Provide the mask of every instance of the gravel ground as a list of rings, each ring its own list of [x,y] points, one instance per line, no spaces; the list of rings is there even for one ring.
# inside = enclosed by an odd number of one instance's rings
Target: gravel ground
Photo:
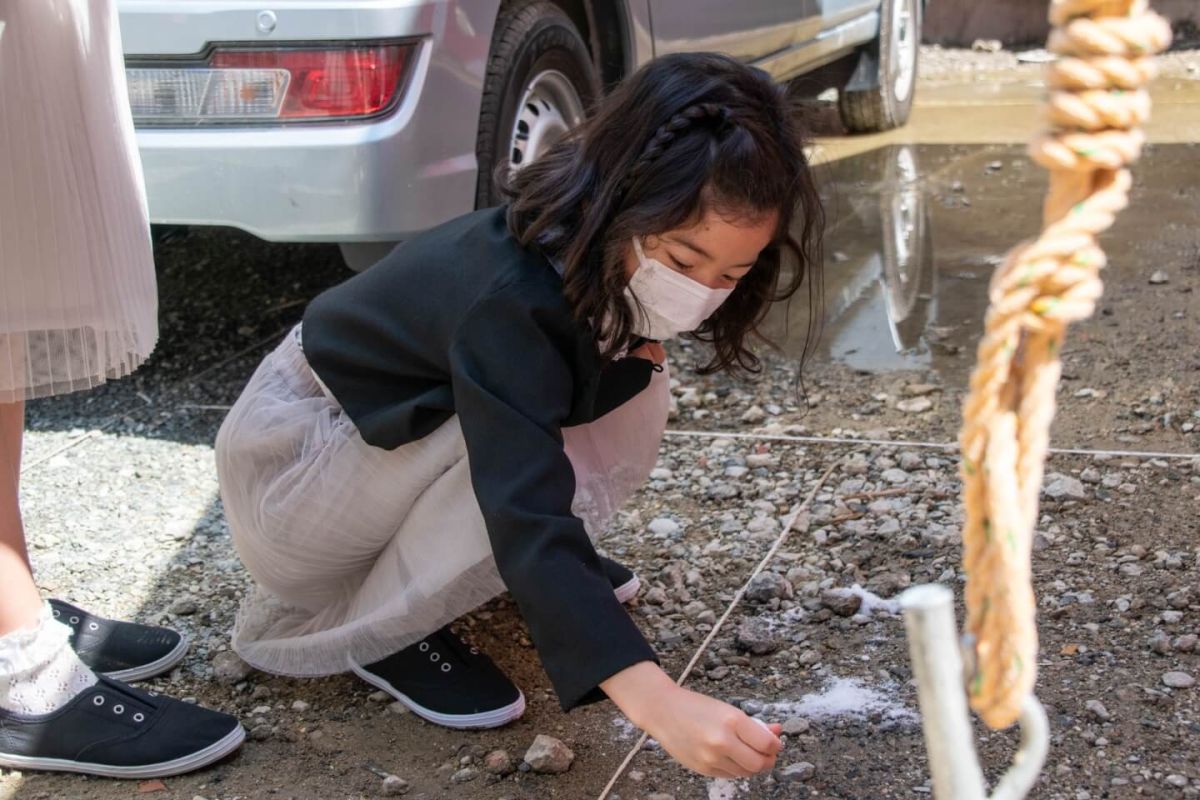
[[[159,245],[163,335],[156,355],[134,378],[91,392],[31,404],[23,494],[34,560],[43,590],[99,612],[178,627],[194,642],[186,661],[152,687],[239,714],[251,736],[239,755],[198,774],[143,784],[0,771],[0,798],[273,798],[589,798],[598,793],[639,734],[608,702],[562,715],[513,605],[502,597],[462,621],[461,628],[522,685],[530,704],[525,718],[501,730],[465,734],[429,726],[350,676],[301,681],[249,672],[228,651],[228,629],[248,581],[232,549],[217,494],[211,444],[224,412],[267,349],[295,322],[309,297],[346,277],[333,248],[268,245],[241,234],[211,230]],[[959,280],[976,316],[954,331],[925,331],[943,357],[934,367],[867,374],[821,352],[806,368],[800,392],[794,353],[769,354],[764,375],[752,380],[697,376],[699,346],[672,346],[676,427],[713,435],[669,437],[651,481],[614,525],[603,547],[639,572],[644,588],[631,611],[676,674],[775,540],[789,511],[832,469],[790,537],[703,657],[688,684],[786,726],[787,744],[776,773],[749,781],[712,781],[687,774],[650,742],[615,788],[623,800],[922,797],[931,793],[901,623],[890,600],[912,583],[961,581],[957,463],[953,450],[853,440],[952,441],[982,292]],[[1051,459],[1033,559],[1043,643],[1038,694],[1049,709],[1053,747],[1036,798],[1200,797],[1200,528],[1200,461],[1061,455]],[[1181,224],[1138,251],[1146,263],[1112,273],[1102,315],[1080,326],[1064,356],[1066,378],[1055,444],[1200,452],[1200,334],[1192,320],[1200,261],[1194,232]],[[945,170],[924,188],[946,214],[1011,214],[1028,192],[997,193],[994,208]],[[926,81],[966,68],[998,69],[1014,55],[925,49]],[[993,779],[1013,755],[1016,735],[978,730],[979,753]],[[1196,214],[1200,192],[1162,166],[1150,172],[1159,189]],[[964,262],[980,255],[942,238],[938,258]],[[783,442],[769,437],[813,434],[851,439],[837,444]],[[1166,284],[1147,280],[1158,269],[1170,275]],[[1178,52],[1180,70],[1200,58]],[[973,212],[954,199],[965,195],[976,199]]]

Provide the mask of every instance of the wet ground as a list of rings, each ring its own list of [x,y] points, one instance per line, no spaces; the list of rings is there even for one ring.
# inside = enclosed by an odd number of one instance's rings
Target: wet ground
[[[677,673],[774,540],[789,509],[834,467],[808,514],[768,569],[775,577],[735,613],[688,684],[771,720],[791,722],[780,774],[734,784],[689,776],[655,748],[640,752],[615,789],[623,800],[928,797],[929,787],[901,625],[887,604],[847,611],[825,591],[859,585],[885,600],[912,582],[959,582],[957,482],[954,451],[917,445],[952,443],[992,269],[1010,245],[1036,231],[1044,175],[1021,156],[1038,90],[1034,68],[964,70],[952,64],[925,76],[913,125],[887,137],[821,139],[818,150],[831,224],[826,246],[825,329],[798,388],[796,372],[805,326],[802,300],[772,316],[769,333],[782,345],[759,380],[697,376],[698,347],[673,347],[677,430],[749,435],[749,439],[671,436],[663,447],[659,473],[615,525],[604,546],[643,576],[643,594],[632,613]],[[370,688],[348,677],[298,681],[255,673],[220,684],[213,669],[247,580],[233,553],[217,496],[210,446],[223,413],[262,356],[297,319],[307,299],[346,276],[333,248],[267,245],[240,234],[205,231],[159,245],[163,335],[152,362],[130,379],[91,393],[32,403],[23,481],[33,557],[43,589],[100,611],[180,627],[194,640],[186,663],[154,687],[239,714],[253,735],[239,755],[199,774],[143,785],[73,777],[0,773],[0,798],[253,798],[347,798],[380,796],[380,773],[395,773],[410,783],[407,798],[594,798],[638,734],[607,702],[562,716],[517,615],[502,599],[469,618],[464,628],[522,686],[530,702],[526,718],[497,732],[465,733],[437,729],[370,697]],[[1187,458],[1055,455],[1049,470],[1079,482],[1045,498],[1035,559],[1043,648],[1039,694],[1050,708],[1053,750],[1036,798],[1200,797],[1200,689],[1164,686],[1167,671],[1200,677],[1200,470]],[[1182,56],[1156,96],[1154,144],[1136,167],[1133,202],[1103,243],[1111,258],[1099,313],[1069,336],[1055,446],[1196,454],[1200,444],[1200,328],[1195,293],[1200,286],[1200,165],[1200,84]],[[483,754],[503,747],[518,761],[539,732],[563,738],[577,757],[567,774],[490,776],[481,766]],[[1015,736],[978,732],[992,778],[1012,754]],[[779,441],[808,434],[861,443]]]

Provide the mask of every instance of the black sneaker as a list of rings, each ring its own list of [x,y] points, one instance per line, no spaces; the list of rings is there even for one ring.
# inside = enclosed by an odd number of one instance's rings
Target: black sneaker
[[[617,562],[604,556],[599,556],[604,570],[613,588],[617,598],[622,603],[627,603],[635,597],[640,589],[640,581],[634,572]]]
[[[62,771],[129,779],[147,779],[182,774],[213,763],[239,748],[246,733],[235,717],[141,690],[101,677],[97,684],[83,691],[62,708],[44,715],[23,715],[0,708],[0,766],[9,769]]]
[[[350,667],[360,678],[391,695],[421,717],[436,724],[452,728],[489,728],[501,726],[519,718],[525,710],[525,699],[522,693],[486,655],[465,644],[446,626],[423,640],[377,662],[361,666],[350,660]]]
[[[49,602],[55,619],[72,628],[71,644],[82,662],[94,671],[120,681],[142,680],[168,671],[183,659],[188,649],[187,639],[181,633],[165,628],[111,620],[96,616],[63,601],[50,598]]]

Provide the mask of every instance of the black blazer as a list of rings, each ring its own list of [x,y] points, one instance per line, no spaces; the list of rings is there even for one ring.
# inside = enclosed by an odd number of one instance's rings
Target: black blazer
[[[592,421],[646,388],[653,364],[643,359],[623,358],[603,370],[590,326],[575,321],[564,296],[560,275],[540,251],[521,247],[508,230],[503,207],[463,216],[402,244],[379,264],[318,296],[304,313],[302,343],[308,361],[370,445],[388,449],[422,438],[457,413],[466,444],[473,487],[484,518],[499,572],[518,605],[564,710],[603,698],[598,683],[639,661],[658,659],[613,592],[581,521],[570,512],[576,486],[573,470],[563,448],[561,427]]]

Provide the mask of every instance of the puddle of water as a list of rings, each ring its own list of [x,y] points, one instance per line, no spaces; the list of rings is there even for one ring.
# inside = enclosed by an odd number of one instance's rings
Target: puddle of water
[[[821,165],[828,220],[826,240],[824,330],[814,358],[843,364],[869,374],[915,369],[961,380],[970,369],[986,306],[988,281],[1009,248],[1038,232],[1047,174],[1025,157],[1023,145],[990,145],[892,144]],[[1195,246],[1190,232],[1200,203],[1195,188],[1200,172],[1195,143],[1150,146],[1134,169],[1135,187],[1131,204],[1101,241],[1110,258],[1104,277],[1108,287],[1105,303],[1119,297],[1119,284],[1141,282],[1165,260],[1184,258]],[[802,291],[788,309],[775,308],[763,331],[793,357],[802,354],[807,313]]]

